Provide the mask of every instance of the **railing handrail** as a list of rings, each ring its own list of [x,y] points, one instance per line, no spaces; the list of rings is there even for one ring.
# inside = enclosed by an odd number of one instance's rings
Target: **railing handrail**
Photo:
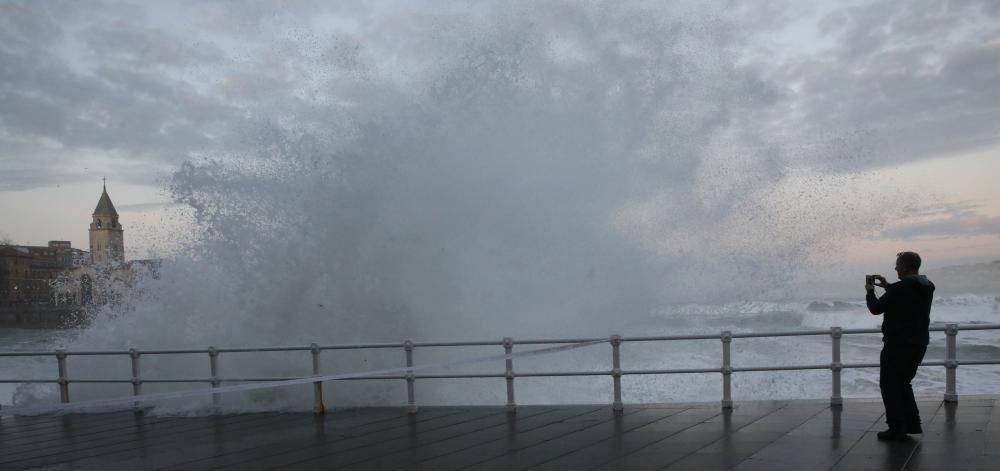
[[[832,327],[825,330],[802,330],[767,332],[737,332],[723,331],[718,334],[690,334],[659,336],[613,336],[593,338],[559,338],[516,340],[508,337],[498,341],[415,341],[319,345],[215,348],[211,346],[204,349],[98,350],[68,351],[59,347],[53,351],[17,352],[0,352],[0,357],[57,356],[59,379],[18,379],[0,378],[0,383],[56,383],[60,385],[61,402],[69,403],[69,383],[131,383],[134,396],[141,396],[142,383],[207,383],[217,389],[222,383],[263,382],[301,380],[305,377],[260,377],[226,378],[218,374],[218,356],[223,353],[251,353],[309,351],[312,357],[312,377],[320,377],[319,358],[322,351],[401,348],[405,351],[406,374],[356,376],[344,379],[406,380],[408,402],[411,412],[417,411],[413,382],[420,379],[505,378],[507,385],[507,408],[512,411],[517,407],[514,401],[514,378],[526,377],[612,376],[614,389],[613,409],[622,410],[620,377],[635,375],[718,373],[723,375],[723,407],[732,407],[731,390],[731,374],[746,372],[810,370],[829,369],[833,373],[831,404],[841,404],[840,387],[840,372],[845,369],[878,367],[879,363],[840,363],[840,339],[843,335],[878,334],[880,329],[846,329]],[[622,370],[619,348],[622,343],[634,342],[689,341],[692,340],[722,340],[722,367],[716,368],[648,369]],[[829,364],[732,366],[730,344],[734,339],[808,336],[825,335],[831,338],[832,360]],[[515,345],[547,345],[596,343],[605,341],[612,345],[612,368],[608,370],[574,371],[558,371],[519,373],[514,371],[512,350]],[[478,346],[504,346],[506,368],[502,373],[414,374],[413,352],[416,348],[473,347]],[[209,354],[211,376],[206,378],[141,378],[139,371],[139,360],[142,355]],[[946,358],[942,361],[935,360],[922,362],[922,366],[944,366],[946,370],[945,401],[958,401],[955,386],[955,369],[960,365],[1000,365],[1000,359],[958,361],[956,339],[959,331],[1000,330],[1000,324],[950,324],[929,327],[929,331],[946,333]],[[131,379],[69,379],[66,360],[70,356],[97,356],[102,355],[128,355],[131,359]],[[322,381],[314,383],[315,410],[322,411]],[[218,406],[220,394],[213,394],[213,401]]]
[[[204,348],[103,350],[83,350],[79,351],[61,350],[68,356],[130,355],[135,350],[144,355],[177,354],[207,354],[213,347]],[[731,332],[731,338],[768,338],[792,336],[807,336],[830,335],[830,329],[756,332]],[[699,340],[717,340],[720,334],[685,334],[683,335],[651,336],[620,336],[621,343],[632,342]],[[234,347],[214,347],[217,353],[248,353],[294,351],[311,351],[314,345],[292,346]],[[486,340],[482,341],[412,341],[412,347],[453,347],[504,346],[504,340]],[[405,348],[406,342],[397,342],[340,344],[317,345],[321,351],[332,350]],[[594,337],[590,338],[560,338],[513,340],[511,345],[547,345],[590,342],[607,339],[609,337]],[[0,351],[0,357],[17,356],[49,356],[56,355],[59,349],[48,351]],[[956,324],[961,331],[982,330],[1000,330],[1000,324],[977,324]],[[843,335],[866,334],[877,334],[882,332],[877,328],[841,329]],[[931,332],[945,332],[948,326],[933,326],[927,329]]]

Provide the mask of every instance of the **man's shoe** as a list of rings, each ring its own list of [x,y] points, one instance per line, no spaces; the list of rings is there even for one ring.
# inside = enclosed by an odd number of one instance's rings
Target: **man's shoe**
[[[907,439],[907,434],[901,431],[892,429],[887,430],[878,432],[877,435],[877,440],[888,441],[903,441]]]
[[[923,433],[922,426],[919,424],[915,425],[911,425],[907,426],[906,431],[907,434],[921,434]]]

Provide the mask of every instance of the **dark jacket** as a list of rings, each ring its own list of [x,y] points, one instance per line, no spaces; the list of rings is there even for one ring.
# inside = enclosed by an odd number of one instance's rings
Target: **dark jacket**
[[[926,345],[930,342],[928,332],[933,294],[936,286],[923,275],[907,275],[899,281],[888,286],[881,298],[876,297],[874,290],[868,290],[866,299],[869,310],[873,315],[884,314],[884,319],[882,325],[883,341],[888,344]]]

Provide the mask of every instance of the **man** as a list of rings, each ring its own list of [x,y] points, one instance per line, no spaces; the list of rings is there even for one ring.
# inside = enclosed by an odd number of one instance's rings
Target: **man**
[[[922,430],[919,413],[913,393],[911,382],[925,354],[929,340],[930,311],[935,287],[925,276],[918,274],[922,258],[915,252],[902,252],[897,255],[895,270],[900,281],[889,285],[884,277],[877,275],[866,281],[866,299],[869,310],[874,315],[884,314],[882,329],[884,343],[880,358],[880,373],[879,382],[889,429],[876,434],[879,440],[896,441],[906,440],[907,434],[921,434]],[[880,297],[876,297],[874,290],[875,285],[885,289],[885,293]]]

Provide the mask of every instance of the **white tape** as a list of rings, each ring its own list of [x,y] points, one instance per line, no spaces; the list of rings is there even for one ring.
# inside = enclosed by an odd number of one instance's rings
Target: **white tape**
[[[602,339],[508,354],[500,354],[444,363],[431,364],[330,375],[312,376],[289,380],[233,385],[214,388],[187,390],[75,402],[7,408],[0,409],[0,416],[27,415],[35,415],[82,409],[130,405],[136,402],[145,402],[238,392],[339,380],[404,373],[432,369],[447,368],[470,364],[548,354],[575,349],[606,342]]]

